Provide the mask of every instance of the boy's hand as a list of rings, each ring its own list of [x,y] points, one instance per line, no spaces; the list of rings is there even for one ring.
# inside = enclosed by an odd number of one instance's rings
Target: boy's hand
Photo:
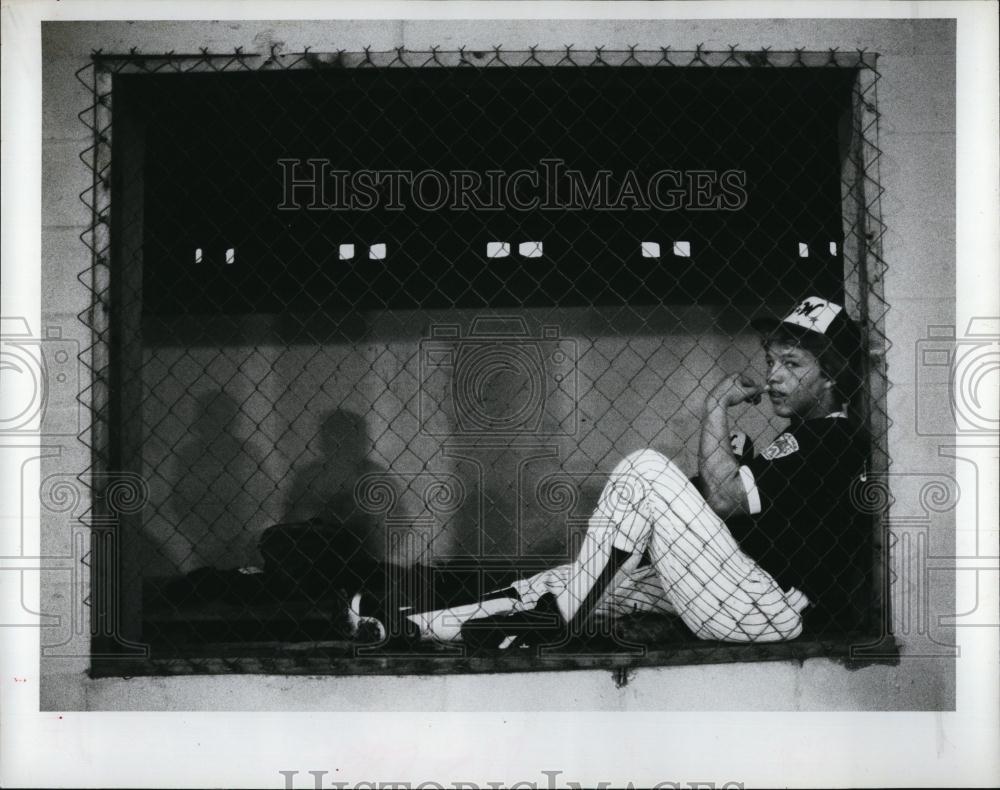
[[[744,373],[730,375],[722,379],[710,392],[705,402],[710,408],[714,403],[727,408],[744,402],[749,402],[755,404],[759,404],[765,388],[759,384],[749,375]]]

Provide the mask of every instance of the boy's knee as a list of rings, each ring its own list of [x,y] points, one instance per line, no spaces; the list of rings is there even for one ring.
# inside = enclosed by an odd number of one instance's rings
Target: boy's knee
[[[644,477],[651,476],[656,476],[673,467],[673,462],[660,452],[650,449],[643,449],[629,454],[620,462],[614,471],[626,474],[637,474]]]
[[[689,479],[675,463],[662,453],[648,448],[630,454],[621,461],[612,474],[612,480],[642,490],[644,494],[654,490],[662,496],[668,496],[672,493],[680,494],[689,483]]]
[[[602,493],[600,510],[607,516],[614,515],[618,521],[626,511],[646,514],[648,496],[658,490],[662,494],[662,485],[671,479],[672,473],[676,468],[667,457],[653,450],[640,450],[625,457],[613,470]]]

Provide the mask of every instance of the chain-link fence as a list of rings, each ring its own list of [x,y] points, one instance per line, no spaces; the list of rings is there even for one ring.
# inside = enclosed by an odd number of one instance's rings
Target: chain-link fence
[[[94,295],[84,319],[94,336],[82,357],[93,377],[83,397],[91,412],[93,514],[113,508],[104,483],[118,473],[143,480],[145,505],[120,514],[93,572],[101,591],[102,654],[144,655],[129,671],[436,671],[780,657],[793,652],[835,653],[878,632],[884,603],[880,511],[853,494],[850,514],[823,491],[845,454],[783,494],[784,528],[762,530],[742,471],[747,498],[725,531],[780,584],[780,606],[750,601],[764,628],[698,628],[702,592],[727,614],[732,602],[714,589],[724,576],[739,589],[756,568],[732,567],[735,548],[710,562],[693,601],[665,568],[678,557],[688,580],[718,547],[713,536],[683,554],[662,525],[631,546],[635,560],[612,579],[608,571],[579,613],[544,613],[545,603],[607,567],[586,546],[609,524],[607,548],[623,530],[607,493],[630,474],[622,458],[671,459],[673,466],[632,477],[656,487],[679,471],[685,480],[638,496],[644,503],[710,496],[702,438],[707,396],[724,375],[744,371],[761,383],[770,375],[753,316],[787,313],[806,296],[837,303],[862,327],[861,353],[847,369],[847,410],[868,471],[887,468],[880,239],[875,55],[862,52],[748,51],[475,51],[116,55],[98,54],[78,76],[94,89],[94,105],[81,114],[96,136],[82,158],[93,168],[91,267],[79,277]],[[733,456],[746,470],[788,447],[779,400],[730,408]],[[775,626],[798,605],[786,582],[808,565],[802,633]],[[530,642],[512,624],[517,619],[560,649],[510,649]],[[94,670],[121,673],[122,660]],[[700,515],[675,528],[686,536]]]

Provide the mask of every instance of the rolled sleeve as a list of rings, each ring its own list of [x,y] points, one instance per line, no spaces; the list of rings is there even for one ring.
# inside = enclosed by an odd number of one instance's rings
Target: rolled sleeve
[[[762,505],[760,496],[752,470],[746,466],[741,466],[739,469],[740,479],[747,497],[749,511],[750,515],[756,515],[760,513],[762,509]]]

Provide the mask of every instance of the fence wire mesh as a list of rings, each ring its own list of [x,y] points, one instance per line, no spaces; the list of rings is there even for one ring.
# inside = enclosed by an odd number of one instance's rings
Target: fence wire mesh
[[[145,671],[443,671],[624,663],[781,657],[791,648],[829,653],[879,634],[885,599],[881,526],[887,502],[857,488],[824,496],[845,455],[779,485],[784,527],[765,533],[745,517],[733,517],[720,545],[717,519],[695,490],[706,398],[723,375],[747,370],[761,383],[769,376],[753,316],[784,313],[810,295],[841,304],[862,329],[861,352],[841,381],[868,472],[887,468],[882,277],[876,57],[866,52],[744,51],[491,51],[107,54],[99,52],[77,76],[93,90],[94,104],[79,115],[95,136],[82,157],[95,179],[82,198],[92,210],[91,265],[78,279],[93,293],[85,321],[94,343],[80,355],[91,377],[80,399],[89,408],[93,466],[80,476],[91,489],[95,602],[95,654],[119,658],[98,671],[121,672],[124,659],[145,659]],[[651,532],[630,545],[641,564],[612,578],[589,615],[560,630],[548,596],[598,576],[624,521],[621,502],[633,513],[652,502],[696,502],[703,510],[671,528],[647,513]],[[780,456],[785,419],[765,404],[730,410],[738,462]],[[790,596],[734,614],[759,568],[738,560],[737,544],[787,591],[806,565],[804,631]],[[530,643],[511,622],[560,648],[498,649]],[[624,480],[644,491],[615,499]]]

